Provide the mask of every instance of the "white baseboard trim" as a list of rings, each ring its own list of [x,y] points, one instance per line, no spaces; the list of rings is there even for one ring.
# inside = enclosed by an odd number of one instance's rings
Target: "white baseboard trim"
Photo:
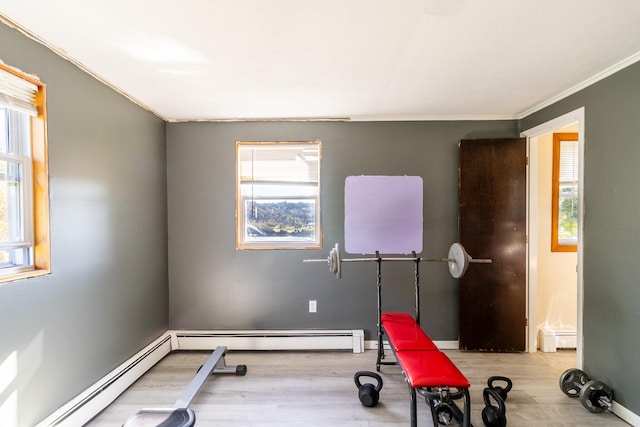
[[[214,350],[217,346],[224,345],[230,350],[351,350],[355,353],[362,353],[364,349],[364,330],[308,330],[224,331],[175,331],[169,330],[97,382],[36,425],[36,427],[75,427],[87,423],[109,405],[132,384],[173,350]]]
[[[628,423],[632,426],[640,426],[640,416],[634,413],[625,407],[621,405],[615,401],[613,401],[611,411],[613,413],[624,421]]]

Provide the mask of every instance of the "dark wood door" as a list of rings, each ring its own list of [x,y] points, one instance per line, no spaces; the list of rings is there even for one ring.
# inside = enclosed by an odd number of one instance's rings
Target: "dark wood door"
[[[466,273],[459,281],[459,347],[463,350],[502,352],[518,352],[526,350],[526,138],[494,139],[464,140],[459,142],[459,240],[471,256],[477,258],[492,258],[492,264],[470,264]]]

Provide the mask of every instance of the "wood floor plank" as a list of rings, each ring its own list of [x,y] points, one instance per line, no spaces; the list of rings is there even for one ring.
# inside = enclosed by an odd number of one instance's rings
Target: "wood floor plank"
[[[381,374],[384,382],[379,403],[375,408],[364,407],[359,402],[353,376],[357,370],[375,371],[375,350],[359,354],[340,352],[229,351],[226,357],[227,365],[246,364],[248,368],[247,376],[214,375],[203,387],[190,406],[196,412],[197,426],[254,426],[277,427],[307,426],[392,427],[409,425],[409,393],[398,366],[383,366]],[[593,414],[584,409],[578,400],[566,397],[558,387],[559,377],[564,370],[575,366],[575,351],[504,354],[451,351],[446,352],[471,383],[472,423],[477,427],[483,426],[481,415],[483,404],[482,392],[489,376],[502,375],[512,379],[513,387],[506,402],[508,426],[530,427],[543,425],[557,427],[624,426],[628,425],[611,413]],[[198,351],[172,352],[135,383],[112,404],[86,425],[90,427],[119,427],[140,409],[148,407],[171,407],[211,353]],[[419,400],[418,421],[421,426],[432,426],[427,404]]]

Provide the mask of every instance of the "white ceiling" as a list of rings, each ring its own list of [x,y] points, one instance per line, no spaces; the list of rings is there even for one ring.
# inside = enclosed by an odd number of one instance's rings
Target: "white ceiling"
[[[640,0],[203,0],[0,0],[1,16],[164,119],[172,121],[201,120],[341,118],[356,120],[468,119],[517,118],[640,59]]]

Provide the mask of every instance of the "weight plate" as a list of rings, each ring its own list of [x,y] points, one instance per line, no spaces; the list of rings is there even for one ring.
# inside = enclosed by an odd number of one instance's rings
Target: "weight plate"
[[[589,381],[584,384],[580,393],[580,402],[586,409],[593,413],[602,413],[610,407],[612,400],[612,390],[608,385],[602,382],[593,380],[595,381]]]
[[[338,243],[336,243],[334,249],[336,253],[336,261],[337,267],[336,276],[339,280],[341,277],[341,268],[342,262],[340,252],[340,248]]]
[[[453,243],[449,249],[448,258],[454,260],[448,262],[450,273],[453,277],[457,279],[463,276],[468,268],[469,262],[469,256],[466,252],[463,246],[459,243]]]
[[[337,271],[336,254],[334,249],[332,249],[329,254],[328,259],[328,261],[329,269],[332,274],[336,274]]]
[[[335,275],[339,280],[341,277],[341,263],[339,245],[337,242],[334,247],[330,252],[328,257],[328,261],[330,272]]]
[[[579,397],[581,391],[584,385],[589,381],[589,377],[583,370],[572,368],[565,371],[561,376],[559,382],[560,389],[568,396],[574,398]]]

